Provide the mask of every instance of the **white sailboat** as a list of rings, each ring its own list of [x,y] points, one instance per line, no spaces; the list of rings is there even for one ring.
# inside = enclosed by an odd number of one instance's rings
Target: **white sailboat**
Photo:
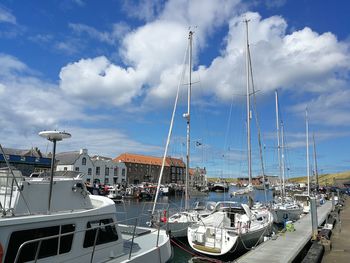
[[[210,215],[191,225],[188,229],[188,241],[190,245],[195,251],[212,256],[222,256],[231,253],[239,253],[243,250],[256,246],[263,241],[263,237],[269,234],[273,219],[271,213],[266,209],[250,209],[248,205],[229,201],[226,202],[218,202],[214,212]]]
[[[280,126],[279,115],[279,111],[278,94],[276,89],[275,93],[276,111],[276,121],[277,139],[278,157],[281,182],[280,186],[281,188],[281,195],[279,200],[273,204],[272,208],[272,212],[274,217],[274,222],[279,224],[288,221],[294,221],[298,220],[303,212],[303,208],[300,203],[290,198],[286,198],[285,181],[285,154],[284,149],[285,151],[284,138],[284,129],[283,122],[281,122],[281,128]],[[281,129],[281,134],[279,133]]]
[[[251,209],[245,204],[239,204],[235,202],[218,202],[215,211],[207,217],[201,219],[198,223],[191,225],[188,229],[188,233],[187,237],[190,245],[194,250],[204,254],[215,256],[222,256],[231,253],[237,253],[257,245],[263,241],[263,237],[270,234],[271,228],[273,221],[273,217],[271,213],[268,209],[262,207]],[[247,83],[247,137],[248,159],[248,168],[249,184],[246,189],[242,189],[241,193],[233,193],[230,195],[247,194],[253,190],[252,181],[250,123],[250,102],[249,75],[250,71],[249,56],[248,27],[248,20],[245,20],[246,28],[246,61]]]
[[[56,142],[70,136],[67,132],[47,131],[39,134],[54,142],[51,175],[42,177],[23,177],[19,171],[12,170],[5,157],[7,168],[0,170],[0,262],[73,262],[77,263],[94,262],[167,262],[172,254],[169,236],[164,230],[125,225],[121,225],[116,215],[116,210],[114,202],[106,197],[89,194],[82,179],[82,174],[75,176],[56,176],[53,172],[53,166],[55,155]],[[1,154],[5,155],[0,144]]]
[[[184,211],[177,212],[169,216],[170,217],[162,220],[166,223],[166,228],[172,236],[177,238],[182,237],[186,237],[187,233],[187,229],[190,224],[199,220],[201,216],[205,216],[211,213],[211,210],[206,208],[200,209],[189,209],[189,203],[188,205],[189,197],[189,177],[190,155],[190,123],[191,105],[192,75],[192,49],[193,33],[190,29],[188,39],[188,58],[189,78],[187,94],[187,112],[182,115],[186,120],[187,124],[186,141],[186,166],[185,189],[185,206]],[[163,162],[158,183],[158,187],[156,193],[152,211],[153,219],[157,218],[156,207],[157,202],[160,189],[159,185],[160,185],[162,176],[163,174],[165,158],[166,158],[171,136],[175,113],[176,111],[179,93],[179,89],[182,84],[183,83],[179,83],[174,107],[166,145],[165,150],[163,157]]]

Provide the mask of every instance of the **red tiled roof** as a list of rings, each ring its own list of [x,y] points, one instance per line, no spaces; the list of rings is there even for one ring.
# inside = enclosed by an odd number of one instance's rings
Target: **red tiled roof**
[[[151,156],[142,155],[136,154],[124,153],[113,159],[113,161],[119,162],[132,163],[144,164],[151,165],[156,165],[161,166],[162,164],[162,159],[164,158]],[[169,157],[166,158],[165,166],[170,166],[185,167],[185,163],[180,159]]]

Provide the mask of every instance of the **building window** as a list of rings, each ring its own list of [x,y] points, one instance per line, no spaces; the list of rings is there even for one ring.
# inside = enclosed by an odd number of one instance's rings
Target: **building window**
[[[14,262],[18,251],[20,247],[24,242],[35,239],[42,238],[66,233],[72,233],[68,235],[46,239],[42,240],[41,243],[40,249],[38,252],[38,259],[54,256],[58,254],[62,254],[67,253],[71,250],[73,238],[73,233],[70,232],[75,232],[75,225],[71,224],[61,225],[42,228],[31,229],[16,231],[12,233],[9,242],[5,260],[4,262]],[[20,254],[17,262],[25,262],[34,260],[39,246],[39,241],[34,242],[30,242],[23,246]]]
[[[109,174],[109,167],[106,167],[105,170],[105,175],[108,176]]]
[[[125,169],[122,169],[122,175],[124,178],[125,174]]]
[[[114,170],[114,176],[118,176],[118,167],[115,167]]]
[[[92,168],[88,168],[88,175],[91,175],[92,173]]]
[[[98,165],[96,168],[96,175],[100,175],[100,167]]]
[[[75,171],[79,172],[79,167],[75,167]]]
[[[104,219],[100,220],[87,222],[87,229],[90,229],[86,231],[83,246],[85,248],[91,247],[94,245],[95,237],[96,239],[96,245],[112,242],[118,240],[118,235],[114,225],[111,223],[113,223],[113,219]],[[97,233],[97,229],[99,229],[98,233]]]
[[[82,165],[86,165],[86,158],[84,156],[82,159]]]

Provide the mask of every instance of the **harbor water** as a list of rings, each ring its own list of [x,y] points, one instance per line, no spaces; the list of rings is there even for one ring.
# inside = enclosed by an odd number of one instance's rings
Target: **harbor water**
[[[146,227],[150,219],[150,215],[154,204],[150,201],[144,201],[132,199],[126,199],[124,202],[116,204],[119,221],[129,224],[136,224]],[[237,187],[231,186],[228,192],[209,192],[208,195],[191,197],[189,201],[190,206],[198,201],[212,201],[216,202],[221,201],[234,201],[242,203],[247,203],[247,197],[230,197],[230,193],[238,189]],[[171,262],[177,263],[184,262],[188,262],[193,256],[197,255],[188,245],[186,239],[176,240],[178,247],[173,242],[174,256]],[[184,200],[183,196],[160,196],[157,206],[157,210],[167,209],[174,210],[184,208]],[[267,191],[265,201],[265,193],[261,190],[254,190],[251,196],[255,202],[259,202],[263,203],[272,201],[273,197],[272,191]]]

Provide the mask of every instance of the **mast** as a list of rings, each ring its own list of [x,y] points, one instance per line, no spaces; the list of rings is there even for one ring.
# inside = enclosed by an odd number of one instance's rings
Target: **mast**
[[[276,116],[276,122],[277,140],[278,158],[279,175],[280,179],[281,193],[282,201],[283,199],[282,174],[281,156],[280,136],[280,130],[279,115],[278,98],[278,93],[276,89],[275,91],[275,98]]]
[[[313,149],[314,165],[314,173],[316,180],[316,191],[318,191],[319,187],[319,181],[318,174],[317,161],[316,150],[315,137],[313,132]]]
[[[282,200],[284,199],[285,195],[285,163],[284,146],[284,125],[282,121],[281,123],[281,158],[282,176],[282,194],[283,192]]]
[[[310,172],[309,155],[309,131],[308,116],[308,112],[307,107],[305,111],[306,127],[306,150],[307,172],[307,176],[308,192],[308,196],[310,196]]]
[[[247,145],[248,165],[248,169],[249,185],[253,184],[252,183],[252,176],[251,151],[251,147],[250,120],[251,116],[250,105],[250,92],[249,85],[250,81],[249,76],[249,49],[248,28],[248,22],[251,20],[244,20],[244,21],[246,25],[246,89],[247,95],[246,93],[247,107]]]
[[[190,160],[190,111],[191,97],[192,81],[191,76],[192,78],[192,41],[193,31],[189,31],[189,75],[188,94],[187,109],[187,113],[184,114],[184,118],[186,119],[187,123],[187,133],[186,142],[187,140],[186,149],[186,171],[185,190],[185,209],[188,209],[188,201],[189,197],[188,190],[189,172]]]

